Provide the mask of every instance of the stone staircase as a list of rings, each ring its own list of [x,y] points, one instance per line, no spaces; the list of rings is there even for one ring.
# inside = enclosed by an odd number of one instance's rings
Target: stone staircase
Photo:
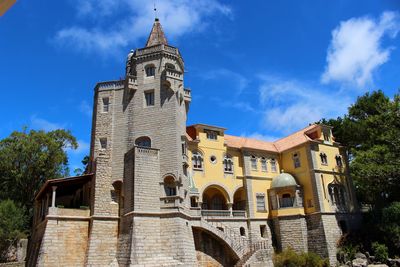
[[[246,266],[249,259],[257,252],[261,250],[269,251],[269,245],[267,240],[262,240],[251,243],[249,239],[240,235],[240,234],[233,230],[229,227],[218,221],[206,220],[202,218],[199,226],[203,228],[212,233],[224,241],[233,251],[240,260],[235,264],[235,267],[239,267]]]

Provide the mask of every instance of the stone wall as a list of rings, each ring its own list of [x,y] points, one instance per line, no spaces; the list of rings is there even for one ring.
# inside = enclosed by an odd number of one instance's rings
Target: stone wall
[[[300,252],[307,252],[308,250],[307,227],[305,218],[302,216],[288,216],[286,217],[280,217],[273,220],[274,228],[278,243],[278,248],[283,250],[292,247],[295,251]]]

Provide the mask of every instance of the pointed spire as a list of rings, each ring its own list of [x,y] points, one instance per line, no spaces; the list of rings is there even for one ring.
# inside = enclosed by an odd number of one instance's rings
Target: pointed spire
[[[156,45],[163,44],[167,45],[168,43],[161,25],[158,18],[155,18],[155,22],[154,23],[150,34],[147,41],[146,46],[147,47],[153,46]]]

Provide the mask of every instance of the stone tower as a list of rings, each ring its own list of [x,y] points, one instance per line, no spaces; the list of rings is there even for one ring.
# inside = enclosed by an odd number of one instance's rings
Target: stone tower
[[[186,118],[190,100],[190,91],[184,88],[183,81],[184,65],[183,60],[177,48],[169,46],[159,20],[156,18],[145,47],[130,52],[127,59],[125,80],[99,83],[95,88],[94,111],[91,148],[91,170],[95,175],[92,191],[93,210],[87,260],[88,265],[101,265],[118,264],[122,266],[130,266],[146,264],[155,265],[167,264],[191,266],[196,264],[194,244],[191,226],[184,211],[189,209],[189,183],[187,175],[186,136]]]

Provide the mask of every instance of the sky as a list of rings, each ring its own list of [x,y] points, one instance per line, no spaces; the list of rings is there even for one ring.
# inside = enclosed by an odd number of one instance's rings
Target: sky
[[[130,50],[144,46],[155,17],[154,4],[170,45],[178,47],[185,61],[185,86],[192,89],[192,99],[187,124],[204,123],[228,128],[226,133],[272,141],[289,134],[323,118],[335,118],[343,115],[358,96],[380,88],[390,97],[399,92],[400,84],[400,0],[337,0],[333,1],[313,0],[304,1],[288,0],[273,1],[175,0],[76,0],[54,1],[47,0],[27,1],[20,0],[0,18],[0,89],[2,101],[0,107],[0,138],[5,138],[13,131],[26,127],[49,131],[60,128],[69,129],[78,140],[79,148],[69,152],[71,170],[81,167],[81,159],[89,153],[94,88],[97,82],[118,79],[124,76],[126,57]]]

